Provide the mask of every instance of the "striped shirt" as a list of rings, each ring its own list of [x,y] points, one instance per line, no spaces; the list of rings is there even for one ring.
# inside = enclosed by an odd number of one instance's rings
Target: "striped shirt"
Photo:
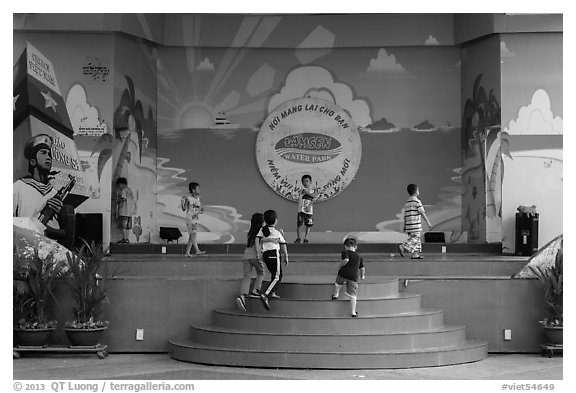
[[[17,180],[13,184],[13,217],[31,217],[38,218],[48,199],[52,198],[57,194],[57,190],[53,188],[51,184],[45,184],[29,176],[25,176]],[[56,214],[47,225],[55,229],[59,229],[59,226]]]
[[[404,208],[404,218],[405,232],[410,233],[421,232],[422,230],[421,216],[425,211],[423,206],[420,200],[415,196],[411,196],[406,202]]]

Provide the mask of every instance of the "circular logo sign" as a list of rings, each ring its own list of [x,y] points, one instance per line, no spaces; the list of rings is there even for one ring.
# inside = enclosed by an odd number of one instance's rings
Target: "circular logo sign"
[[[302,188],[301,177],[306,174],[312,176],[312,187],[317,194],[316,202],[326,200],[339,194],[354,178],[360,163],[362,150],[360,138],[357,128],[348,114],[343,110],[329,101],[317,98],[302,98],[289,101],[281,105],[268,115],[259,132],[256,144],[256,152],[258,167],[265,181],[276,193],[289,200],[298,201],[300,197]]]

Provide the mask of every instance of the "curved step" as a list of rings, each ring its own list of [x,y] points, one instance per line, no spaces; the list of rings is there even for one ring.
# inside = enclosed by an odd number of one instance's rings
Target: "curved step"
[[[269,367],[280,368],[295,368],[302,369],[306,368],[323,369],[366,369],[389,368],[406,368],[440,366],[478,361],[487,357],[487,342],[483,341],[468,340],[454,347],[437,349],[393,351],[349,352],[316,352],[236,350],[225,348],[215,348],[186,340],[178,341],[170,341],[170,356],[177,360],[205,364],[265,368]]]
[[[283,280],[282,284],[278,293],[282,298],[289,299],[315,299],[319,300],[330,299],[334,289],[334,281],[335,277],[323,276],[319,277],[313,276],[311,277],[291,277]],[[358,294],[359,299],[390,297],[398,296],[399,290],[398,278],[378,278],[370,277],[364,280],[359,283]],[[346,287],[343,287],[340,294],[340,299],[345,299],[344,291]],[[267,288],[267,282],[264,282],[262,288]]]
[[[350,308],[349,301],[337,300],[332,300],[329,298],[325,300],[295,299],[273,299],[269,300],[270,308],[268,312],[279,315],[290,316],[316,316],[320,317],[337,316],[346,316],[350,314]],[[366,316],[371,316],[395,314],[417,311],[421,308],[421,294],[402,293],[395,297],[370,299],[359,299],[357,305],[357,310],[361,317]],[[246,306],[247,312],[259,312],[266,311],[260,299],[252,298],[246,298]]]
[[[275,332],[279,334],[302,333],[316,334],[330,332],[335,335],[341,334],[364,333],[384,333],[407,332],[438,328],[443,325],[443,309],[423,309],[410,313],[392,314],[380,316],[363,316],[359,318],[352,318],[346,314],[345,316],[333,317],[300,316],[286,317],[267,312],[263,309],[257,313],[249,313],[237,310],[215,309],[212,313],[212,325],[220,327],[257,332]]]
[[[190,341],[217,348],[263,351],[283,351],[332,352],[336,353],[347,352],[367,352],[422,349],[452,347],[465,341],[466,336],[465,325],[445,326],[424,331],[415,332],[358,334],[334,335],[330,333],[324,334],[283,334],[245,331],[221,328],[212,326],[192,326]]]

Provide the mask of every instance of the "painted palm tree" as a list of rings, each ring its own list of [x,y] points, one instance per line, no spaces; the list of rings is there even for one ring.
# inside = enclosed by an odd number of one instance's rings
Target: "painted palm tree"
[[[507,133],[500,134],[501,108],[492,88],[487,95],[481,81],[483,74],[479,74],[475,79],[472,92],[472,98],[466,99],[462,118],[463,142],[463,150],[466,158],[477,156],[481,163],[474,167],[467,168],[466,171],[480,171],[481,177],[484,181],[483,187],[488,183],[487,196],[488,216],[501,215],[501,206],[497,206],[501,198],[496,195],[501,189],[503,175],[502,154],[509,155]],[[486,143],[488,150],[495,141],[494,135],[501,136],[500,145],[490,169],[490,176],[487,175],[486,154],[484,147]]]
[[[500,130],[500,126],[495,126],[488,130],[486,147],[487,151],[486,163],[485,166],[486,170],[490,169],[490,174],[486,173],[487,187],[487,199],[486,204],[488,217],[502,217],[502,187],[504,176],[504,155],[512,159],[509,149],[509,133]]]
[[[483,74],[479,74],[476,78],[473,87],[472,98],[467,99],[464,108],[462,119],[462,128],[464,132],[463,147],[467,157],[472,156],[471,151],[474,146],[478,148],[480,154],[480,159],[483,160],[484,154],[482,145],[486,138],[486,135],[489,128],[500,124],[501,112],[499,103],[492,88],[487,96],[485,90],[480,84]]]
[[[140,160],[142,153],[142,143],[144,130],[155,130],[155,126],[154,115],[150,106],[148,112],[148,118],[143,119],[143,111],[140,101],[135,101],[134,86],[130,77],[125,76],[129,87],[123,93],[120,104],[116,110],[114,120],[114,127],[115,133],[114,137],[107,133],[100,136],[93,149],[91,155],[98,153],[98,166],[97,168],[98,180],[100,180],[103,169],[106,164],[113,154],[113,139],[115,136],[118,140],[122,140],[122,131],[130,130],[124,141],[119,161],[115,169],[113,179],[119,178],[122,172],[124,163],[130,140],[133,132],[138,132],[138,137],[140,156]]]
[[[114,123],[115,137],[122,142],[122,136],[125,135],[123,142],[122,148],[113,176],[113,180],[121,177],[129,146],[133,133],[136,133],[138,138],[139,158],[141,161],[142,153],[142,143],[144,131],[144,113],[141,102],[135,99],[135,91],[133,82],[130,77],[125,76],[128,86],[124,91],[121,98],[120,103],[115,112],[114,117]],[[128,130],[127,134],[124,133]]]
[[[113,146],[113,137],[110,133],[106,133],[101,135],[94,146],[93,150],[91,154],[92,156],[98,152],[98,160],[97,169],[98,181],[100,182],[102,172],[105,165],[112,156]]]

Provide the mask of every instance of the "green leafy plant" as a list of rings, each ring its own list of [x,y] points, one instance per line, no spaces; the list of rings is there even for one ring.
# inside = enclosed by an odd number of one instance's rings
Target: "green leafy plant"
[[[545,299],[549,315],[540,322],[543,326],[552,327],[563,327],[563,240],[556,254],[554,265],[549,267],[529,266],[530,269],[536,276],[544,286],[545,290]]]
[[[109,263],[105,259],[108,249],[103,247],[101,243],[96,244],[93,240],[90,244],[83,239],[83,244],[77,252],[68,256],[69,272],[67,278],[66,283],[72,293],[75,304],[73,311],[75,320],[71,322],[66,322],[65,327],[71,329],[89,329],[100,328],[108,326],[109,322],[98,320],[99,315],[102,313],[104,304],[109,303],[107,296],[107,291],[110,280],[116,275],[116,271],[110,268]]]
[[[53,292],[54,283],[58,279],[66,276],[68,268],[64,261],[55,258],[55,251],[44,248],[40,250],[36,249],[26,252],[14,246],[13,271],[13,302],[15,315],[21,316],[15,324],[15,329],[36,330],[56,327],[58,321],[50,320],[49,315],[50,300],[58,306],[58,301]]]

